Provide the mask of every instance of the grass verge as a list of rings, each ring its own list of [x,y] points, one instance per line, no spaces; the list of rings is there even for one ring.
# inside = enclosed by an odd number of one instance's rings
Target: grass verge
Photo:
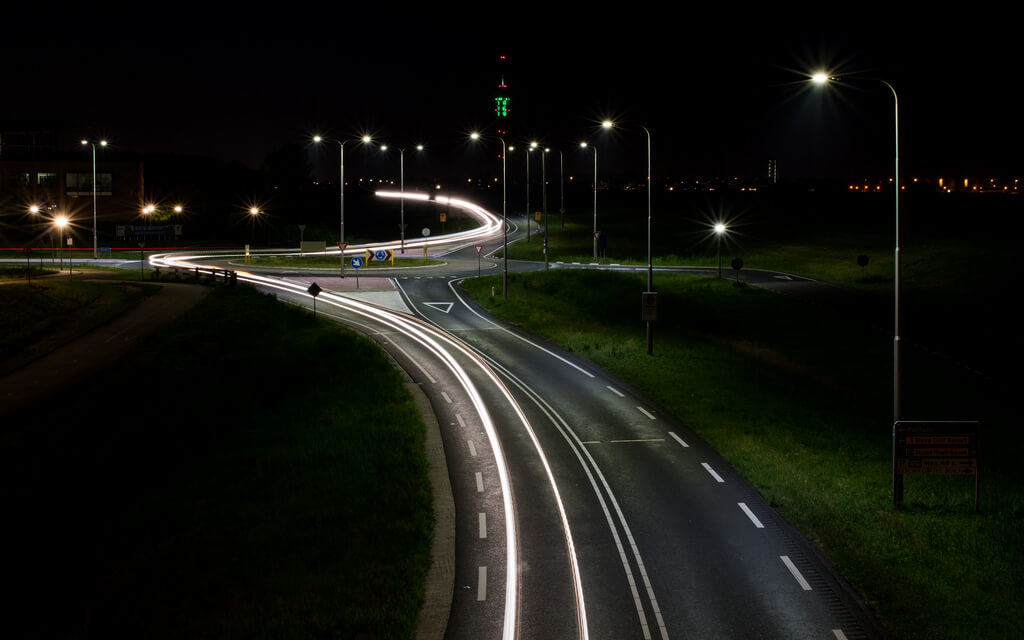
[[[751,287],[736,288],[728,280],[658,274],[659,318],[654,330],[654,356],[647,356],[639,293],[646,288],[646,274],[554,270],[510,276],[508,301],[489,295],[497,277],[466,280],[462,286],[488,310],[534,333],[578,353],[648,393],[711,444],[758,488],[780,513],[808,536],[866,598],[895,638],[1010,638],[1023,623],[1020,570],[1024,563],[1024,498],[1014,453],[1022,442],[1003,396],[985,380],[926,351],[905,350],[905,414],[935,419],[981,419],[984,439],[982,512],[973,514],[973,478],[908,476],[903,509],[891,506],[891,339],[858,321]]]
[[[3,542],[10,555],[4,573],[18,593],[5,601],[5,628],[28,637],[339,637],[410,638],[422,599],[432,526],[432,508],[424,454],[422,421],[397,372],[371,341],[245,287],[220,288],[163,334],[146,342],[114,369],[82,381],[53,402],[11,419],[2,432]],[[358,376],[342,363],[358,366]]]

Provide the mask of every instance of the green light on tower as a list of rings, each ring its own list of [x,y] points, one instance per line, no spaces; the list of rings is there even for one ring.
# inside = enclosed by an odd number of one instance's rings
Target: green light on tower
[[[509,101],[509,97],[505,96],[495,96],[495,112],[498,117],[508,117],[509,109],[508,110]]]

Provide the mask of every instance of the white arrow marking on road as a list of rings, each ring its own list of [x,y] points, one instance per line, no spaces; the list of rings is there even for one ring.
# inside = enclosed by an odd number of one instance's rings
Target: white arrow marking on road
[[[449,313],[454,304],[455,303],[449,302],[425,302],[423,304],[447,314]]]
[[[792,278],[788,276],[782,275],[775,275],[774,278],[786,280],[792,280]]]

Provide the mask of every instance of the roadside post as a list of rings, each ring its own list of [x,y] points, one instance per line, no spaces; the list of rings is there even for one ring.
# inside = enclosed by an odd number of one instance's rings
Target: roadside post
[[[736,283],[739,284],[740,280],[739,275],[744,263],[741,258],[737,257],[732,260],[731,265],[736,273]]]
[[[144,279],[144,250],[145,242],[139,242],[138,245],[140,249],[140,279]]]
[[[478,258],[478,279],[481,275],[481,253],[484,246],[479,244],[475,246],[476,251]]]
[[[23,249],[26,257],[27,274],[29,286],[31,286],[31,265],[30,261],[31,249],[30,247],[26,247]]]
[[[307,292],[313,297],[313,312],[314,318],[316,315],[316,297],[320,294],[322,290],[320,286],[315,282],[314,282],[308,287]]]
[[[73,254],[72,247],[73,243],[73,239],[70,235],[67,239],[67,244],[69,252],[69,280],[73,280]]]
[[[359,270],[363,265],[363,258],[358,256],[354,256],[351,260],[351,264],[352,268],[356,270],[356,288],[359,289]]]
[[[340,262],[340,277],[343,278],[345,277],[345,264],[344,262],[345,258],[344,253],[349,243],[344,242],[340,242],[336,244],[339,248]]]

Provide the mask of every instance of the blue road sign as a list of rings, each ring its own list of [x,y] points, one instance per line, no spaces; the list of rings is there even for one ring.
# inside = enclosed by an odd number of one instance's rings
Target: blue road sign
[[[363,259],[360,257],[353,257],[351,260],[351,266],[356,269],[362,268],[363,264]]]

